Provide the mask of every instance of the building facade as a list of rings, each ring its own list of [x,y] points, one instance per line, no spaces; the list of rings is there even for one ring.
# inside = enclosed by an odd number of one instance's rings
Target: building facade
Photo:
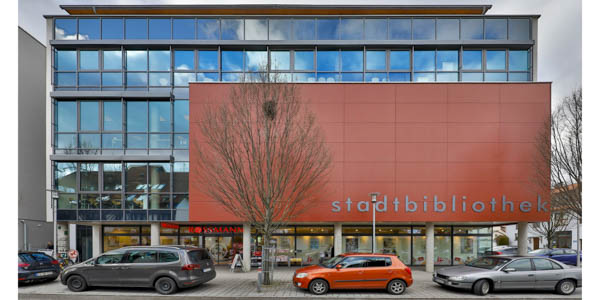
[[[200,195],[194,180],[196,124],[204,103],[224,99],[232,85],[264,68],[297,85],[322,126],[335,161],[331,189],[311,214],[303,216],[275,234],[278,260],[308,263],[342,252],[371,251],[373,243],[379,251],[397,254],[408,265],[463,264],[492,247],[492,225],[541,221],[548,217],[546,193],[536,194],[524,187],[533,162],[535,138],[550,112],[550,84],[536,82],[537,15],[487,16],[488,6],[274,6],[63,6],[70,16],[48,16],[47,111],[48,186],[59,191],[57,219],[68,227],[71,246],[91,248],[90,255],[131,244],[191,244],[209,248],[218,262],[229,262],[233,253],[242,251],[247,261],[261,242],[251,227]],[[376,242],[371,241],[369,192],[378,191]]]

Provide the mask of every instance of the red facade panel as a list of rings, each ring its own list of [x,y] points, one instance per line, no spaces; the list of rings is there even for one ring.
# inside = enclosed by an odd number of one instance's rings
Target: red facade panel
[[[367,222],[371,220],[369,192],[380,192],[376,220],[384,222],[490,222],[539,221],[549,218],[548,193],[539,195],[531,185],[532,165],[536,154],[535,141],[550,113],[550,83],[469,83],[397,84],[316,84],[298,84],[300,98],[317,117],[334,158],[329,184],[318,203],[307,213],[297,218],[296,222]],[[237,218],[228,214],[215,202],[203,196],[201,184],[193,180],[202,169],[197,160],[195,141],[202,141],[197,125],[208,103],[216,103],[227,98],[228,90],[235,84],[219,83],[192,83],[190,89],[190,222],[239,222]]]

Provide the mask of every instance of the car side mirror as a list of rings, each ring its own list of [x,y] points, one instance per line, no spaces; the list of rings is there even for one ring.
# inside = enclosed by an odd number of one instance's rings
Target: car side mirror
[[[507,273],[514,272],[517,270],[514,268],[505,268],[503,271]]]
[[[338,264],[335,266],[336,270],[340,270],[342,267],[342,265],[340,264]]]

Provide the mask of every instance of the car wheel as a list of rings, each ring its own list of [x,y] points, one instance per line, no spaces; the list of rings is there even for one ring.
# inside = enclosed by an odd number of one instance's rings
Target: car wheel
[[[387,290],[390,294],[396,295],[400,295],[404,293],[406,289],[406,283],[402,280],[398,279],[394,279],[388,283]]]
[[[556,286],[555,291],[559,294],[564,295],[568,295],[572,294],[575,290],[576,289],[576,285],[574,281],[569,279],[564,279],[566,280],[561,280]]]
[[[177,291],[177,286],[174,280],[168,277],[161,277],[155,282],[154,286],[157,292],[161,294],[166,295],[171,294]]]
[[[86,290],[88,286],[84,278],[78,275],[71,275],[67,280],[67,285],[69,289],[70,290],[74,292],[80,292]]]
[[[473,287],[473,292],[477,295],[483,295],[481,296],[488,294],[491,288],[490,284],[488,280],[483,279],[481,280],[476,281]]]
[[[315,279],[310,283],[309,288],[309,289],[313,294],[318,295],[324,295],[322,294],[328,293],[327,292],[329,288],[328,284],[325,280],[321,279]]]

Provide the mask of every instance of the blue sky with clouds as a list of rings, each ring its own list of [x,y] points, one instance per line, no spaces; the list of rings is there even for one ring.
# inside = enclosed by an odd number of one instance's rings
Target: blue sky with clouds
[[[569,95],[571,91],[581,85],[582,77],[582,4],[580,0],[489,0],[485,1],[469,0],[426,0],[422,1],[382,0],[336,0],[268,1],[264,0],[246,1],[222,0],[218,1],[202,1],[203,4],[282,4],[359,5],[394,4],[401,5],[472,4],[490,4],[493,8],[486,14],[540,14],[538,37],[538,81],[553,81],[552,90],[554,105],[564,97]],[[95,3],[100,5],[135,4],[199,4],[199,1],[171,0],[127,0],[106,0],[100,1],[78,0],[19,0],[19,26],[41,41],[45,40],[45,21],[43,15],[65,14],[58,5]]]

